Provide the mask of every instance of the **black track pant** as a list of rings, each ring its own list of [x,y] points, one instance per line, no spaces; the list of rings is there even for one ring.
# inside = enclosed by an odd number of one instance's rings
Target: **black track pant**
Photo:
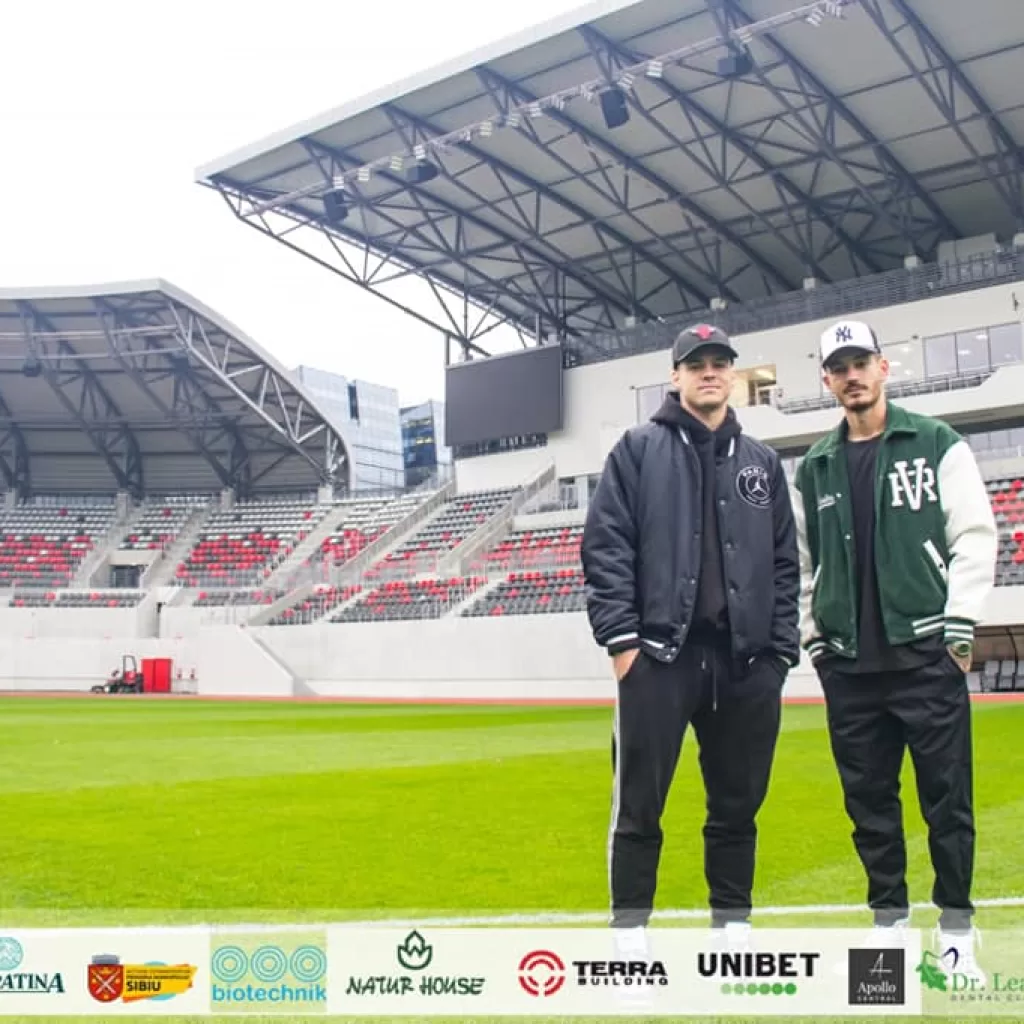
[[[946,653],[936,663],[910,672],[848,675],[824,664],[818,669],[826,698],[830,739],[844,794],[846,810],[854,826],[853,841],[868,878],[868,902],[880,925],[907,915],[909,902],[906,878],[906,853],[900,797],[900,774],[905,749],[909,749],[915,771],[920,808],[928,828],[929,849],[935,877],[932,899],[941,910],[940,926],[951,931],[969,928],[973,909],[970,898],[975,846],[972,783],[972,750],[970,701],[964,675]]]
[[[699,759],[707,797],[704,864],[714,924],[746,919],[750,915],[756,844],[755,817],[765,799],[780,722],[782,669],[761,658],[740,678],[734,675],[727,660],[710,648],[685,647],[674,664],[662,664],[641,652],[618,686],[613,753],[614,779],[609,864],[613,927],[645,926],[653,908],[663,837],[661,819],[687,726],[692,723],[700,748]]]

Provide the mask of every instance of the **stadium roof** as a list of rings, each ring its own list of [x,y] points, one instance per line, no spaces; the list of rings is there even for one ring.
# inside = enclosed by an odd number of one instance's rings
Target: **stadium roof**
[[[401,307],[409,301],[395,287],[413,272],[428,277],[438,304],[434,315],[408,310],[471,347],[502,321],[530,335],[584,336],[632,322],[670,319],[705,310],[714,298],[739,303],[799,289],[807,276],[826,283],[897,268],[909,254],[934,259],[939,242],[993,233],[1003,241],[1024,228],[1024,101],[1019,86],[1024,57],[1022,0],[600,0],[586,8],[323,115],[201,168],[197,180],[218,190],[243,221]],[[602,111],[612,86],[623,91],[629,121],[611,130]]]
[[[160,279],[89,287],[0,289],[0,472],[7,487],[23,494],[128,491],[136,495],[178,492],[206,493],[232,487],[242,496],[315,489],[322,484],[349,485],[349,456],[345,442],[301,387],[272,357],[230,323],[186,293]]]

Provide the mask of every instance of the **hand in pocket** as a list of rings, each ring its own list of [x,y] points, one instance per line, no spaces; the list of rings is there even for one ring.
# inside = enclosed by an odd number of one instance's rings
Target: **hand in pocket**
[[[631,669],[633,665],[640,653],[639,649],[634,648],[620,653],[613,656],[613,670],[617,681],[621,682]]]

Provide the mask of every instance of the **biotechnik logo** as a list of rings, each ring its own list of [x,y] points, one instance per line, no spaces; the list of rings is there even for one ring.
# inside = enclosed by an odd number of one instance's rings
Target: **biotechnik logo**
[[[327,970],[327,958],[323,944],[301,939],[291,943],[262,944],[249,951],[241,944],[223,944],[214,949],[211,959],[212,988],[211,999],[214,1009],[228,1007],[232,1010],[268,1009],[267,1004],[286,1004],[293,1009],[326,1010],[327,993],[324,981]]]

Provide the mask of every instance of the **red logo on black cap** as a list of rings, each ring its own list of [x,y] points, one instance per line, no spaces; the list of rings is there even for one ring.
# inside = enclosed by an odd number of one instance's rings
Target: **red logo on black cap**
[[[691,333],[696,334],[702,341],[706,341],[716,333],[716,328],[706,324],[702,324],[693,328]]]

